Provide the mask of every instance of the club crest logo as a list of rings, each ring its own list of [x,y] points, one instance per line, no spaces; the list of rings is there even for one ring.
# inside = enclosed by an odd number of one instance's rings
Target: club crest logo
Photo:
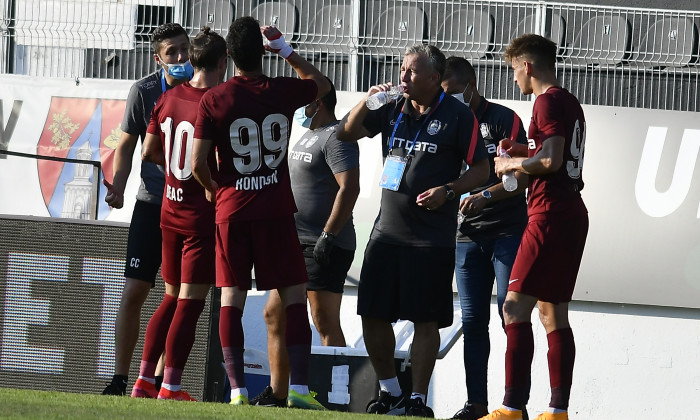
[[[483,138],[486,139],[493,139],[493,137],[491,134],[489,126],[485,123],[481,123],[480,126],[480,130]]]
[[[53,97],[37,148],[37,155],[100,162],[99,179],[94,179],[94,165],[89,163],[76,163],[38,159],[37,163],[40,185],[44,201],[52,217],[91,219],[95,211],[93,195],[97,184],[100,188],[98,199],[98,218],[103,221],[111,210],[104,200],[107,191],[102,184],[102,178],[112,182],[112,172],[113,154],[121,135],[120,124],[125,108],[125,100],[109,100]]]
[[[316,135],[312,136],[314,137],[308,138],[304,138],[300,143],[300,145],[305,146],[307,149],[314,145],[318,140],[320,138]]]
[[[442,127],[442,123],[438,120],[432,120],[429,124],[427,129],[427,133],[430,135],[434,135],[438,133],[441,129]]]

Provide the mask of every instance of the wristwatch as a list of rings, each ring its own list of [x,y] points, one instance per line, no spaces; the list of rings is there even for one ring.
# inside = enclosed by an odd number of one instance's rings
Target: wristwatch
[[[485,199],[490,200],[492,197],[492,195],[490,191],[488,190],[483,190],[481,194]]]
[[[444,186],[446,193],[446,199],[449,201],[454,199],[456,195],[453,189],[447,185],[444,185]]]

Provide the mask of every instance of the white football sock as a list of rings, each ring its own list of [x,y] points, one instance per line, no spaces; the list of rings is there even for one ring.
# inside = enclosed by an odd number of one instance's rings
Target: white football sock
[[[383,380],[379,380],[380,391],[384,391],[388,392],[391,396],[397,397],[402,395],[402,391],[397,376],[392,378]]]

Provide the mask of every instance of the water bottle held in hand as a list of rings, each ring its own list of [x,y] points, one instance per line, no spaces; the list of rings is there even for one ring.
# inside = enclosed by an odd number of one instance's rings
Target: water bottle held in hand
[[[375,110],[399,98],[403,92],[403,87],[399,85],[397,86],[393,86],[387,91],[382,91],[378,92],[367,98],[366,103],[367,108],[371,110]]]
[[[517,189],[518,183],[517,179],[513,171],[502,174],[502,180],[503,184],[506,191],[511,192]],[[504,149],[500,149],[500,157],[510,158],[510,155],[507,154]]]

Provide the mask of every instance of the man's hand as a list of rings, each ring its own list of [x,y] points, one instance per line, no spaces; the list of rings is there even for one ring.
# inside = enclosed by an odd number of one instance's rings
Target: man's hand
[[[419,207],[424,207],[428,210],[434,210],[440,207],[445,203],[446,199],[446,190],[444,186],[432,188],[418,195],[416,202]]]
[[[263,47],[268,51],[275,53],[286,59],[294,52],[291,46],[285,42],[285,40],[282,34],[276,27],[272,26],[264,26],[260,28],[264,37],[268,40],[268,44]]]
[[[124,199],[123,193],[116,190],[113,185],[103,178],[103,184],[107,189],[107,193],[105,197],[105,201],[109,206],[113,208],[120,209],[123,207]]]
[[[389,82],[385,83],[372,86],[370,88],[368,91],[368,96],[371,96],[379,92],[384,91],[389,91],[394,85],[393,83]]]
[[[210,182],[212,188],[211,190],[207,189],[205,189],[205,191],[206,199],[213,204],[216,204],[216,195],[218,188],[218,184],[212,179]]]
[[[314,258],[318,264],[324,266],[330,264],[330,255],[333,248],[334,247],[335,235],[328,233],[324,231],[319,237],[314,248],[313,252]]]
[[[466,216],[474,216],[478,214],[482,211],[486,204],[488,200],[484,198],[482,194],[474,194],[465,198],[461,201],[459,209],[462,214]]]
[[[527,145],[519,143],[513,140],[505,138],[500,140],[498,148],[498,155],[501,155],[501,150],[508,154],[509,156],[514,157],[528,157],[528,152]]]

